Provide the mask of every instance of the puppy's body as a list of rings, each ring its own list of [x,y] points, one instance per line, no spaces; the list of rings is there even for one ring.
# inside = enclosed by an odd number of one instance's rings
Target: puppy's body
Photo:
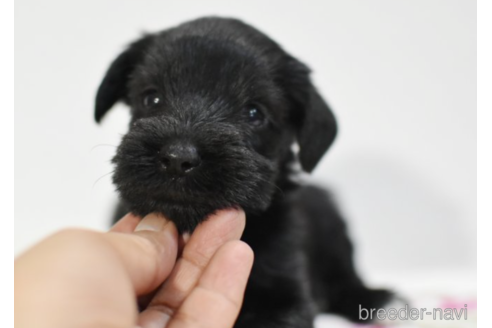
[[[272,40],[246,24],[232,19],[206,18],[187,23],[163,32],[146,36],[134,43],[114,61],[100,87],[96,101],[96,120],[100,120],[116,101],[125,100],[133,110],[130,130],[123,140],[113,161],[116,166],[114,180],[124,204],[119,209],[142,215],[160,211],[174,221],[181,232],[190,231],[213,211],[230,206],[241,206],[247,214],[247,223],[243,238],[255,251],[255,261],[245,297],[244,306],[237,323],[237,327],[311,327],[315,313],[328,310],[358,322],[359,305],[365,308],[380,308],[391,298],[388,291],[367,289],[358,277],[352,263],[352,248],[342,219],[324,191],[320,189],[296,184],[290,179],[295,173],[293,166],[298,159],[304,171],[311,171],[332,142],[336,134],[336,123],[333,114],[311,83],[307,67],[286,53]],[[290,147],[296,140],[301,151],[294,155]]]

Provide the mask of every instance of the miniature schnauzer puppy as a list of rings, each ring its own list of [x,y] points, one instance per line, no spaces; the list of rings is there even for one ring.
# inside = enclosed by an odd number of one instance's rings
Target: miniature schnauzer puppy
[[[247,225],[242,239],[255,251],[255,261],[245,294],[244,304],[235,327],[313,327],[314,316],[320,312],[329,312],[341,315],[353,321],[359,321],[359,308],[382,308],[393,296],[389,291],[366,288],[354,269],[351,245],[343,219],[325,191],[316,187],[301,185],[293,181],[298,163],[305,172],[311,172],[336,137],[337,127],[334,115],[311,82],[307,66],[288,54],[276,43],[254,28],[238,20],[211,17],[195,20],[155,34],[147,34],[132,44],[114,60],[101,83],[96,97],[95,118],[98,123],[116,102],[123,101],[132,109],[129,132],[124,136],[113,160],[115,167],[113,178],[121,199],[120,211],[130,211],[140,216],[153,212],[162,213],[173,221],[181,233],[191,231],[210,214],[219,209],[230,207],[242,207],[247,215]],[[293,153],[293,143],[297,143],[300,151]]]

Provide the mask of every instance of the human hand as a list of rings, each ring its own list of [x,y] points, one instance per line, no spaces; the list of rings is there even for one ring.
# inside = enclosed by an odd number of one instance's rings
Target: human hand
[[[15,317],[16,327],[130,327],[141,326],[146,328],[163,327],[179,328],[198,327],[232,327],[240,310],[244,291],[253,261],[253,254],[249,246],[239,240],[245,225],[245,212],[231,209],[218,212],[197,227],[178,256],[178,234],[174,224],[154,214],[148,215],[142,220],[130,214],[124,217],[107,233],[73,229],[60,232],[46,239],[23,254],[15,262]],[[145,310],[138,313],[136,298],[154,292]]]

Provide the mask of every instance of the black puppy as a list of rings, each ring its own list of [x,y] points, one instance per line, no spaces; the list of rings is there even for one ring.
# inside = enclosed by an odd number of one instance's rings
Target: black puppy
[[[97,93],[95,117],[98,122],[117,101],[123,100],[131,107],[132,117],[129,131],[124,137],[113,160],[116,167],[113,178],[122,200],[121,209],[143,216],[152,212],[163,213],[175,222],[180,232],[190,231],[217,209],[239,206],[247,213],[247,223],[243,238],[255,251],[255,262],[236,327],[312,327],[315,314],[321,311],[337,313],[355,321],[359,321],[359,308],[381,308],[392,296],[385,290],[367,289],[353,268],[352,249],[343,220],[325,192],[315,187],[302,186],[292,181],[297,161],[306,172],[311,172],[335,138],[337,128],[333,113],[310,82],[308,68],[259,31],[237,20],[217,18],[202,18],[156,34],[150,34],[133,43],[112,63]],[[296,154],[291,149],[294,142],[298,143],[300,151]]]

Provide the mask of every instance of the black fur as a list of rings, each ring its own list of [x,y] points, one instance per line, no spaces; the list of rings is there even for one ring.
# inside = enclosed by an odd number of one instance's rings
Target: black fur
[[[98,122],[119,99],[125,101],[133,111],[130,129],[122,141],[113,160],[115,167],[114,180],[122,200],[120,212],[128,210],[142,216],[152,212],[161,212],[174,221],[181,232],[190,231],[216,209],[239,206],[247,213],[247,223],[243,238],[255,251],[255,262],[237,327],[312,327],[314,315],[320,311],[331,311],[358,322],[359,303],[366,308],[380,308],[392,297],[388,291],[367,289],[356,274],[352,261],[352,249],[343,220],[325,192],[318,188],[299,185],[291,180],[297,158],[305,172],[311,172],[334,140],[337,131],[336,122],[330,109],[311,83],[308,68],[282,50],[280,46],[255,29],[237,20],[218,18],[202,18],[156,34],[149,34],[132,44],[111,65],[98,91],[95,117]],[[199,155],[199,165],[181,175],[172,175],[162,160],[163,146],[171,144],[193,148]],[[291,149],[295,140],[299,145],[299,154],[294,154]]]

